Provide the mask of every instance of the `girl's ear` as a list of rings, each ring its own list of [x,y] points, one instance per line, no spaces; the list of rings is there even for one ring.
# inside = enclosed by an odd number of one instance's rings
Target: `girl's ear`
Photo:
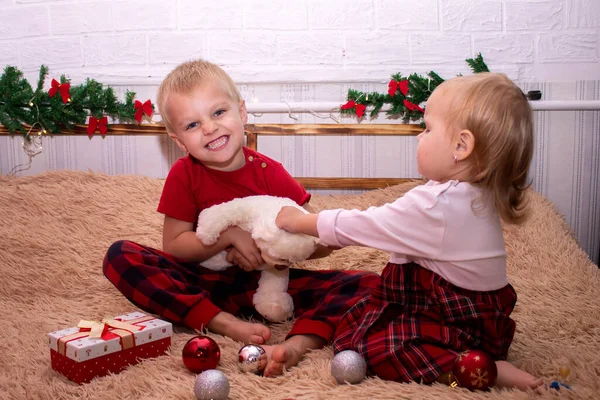
[[[175,133],[171,132],[167,132],[169,137],[173,140],[182,151],[186,153],[188,152],[186,147],[183,142],[179,139]]]
[[[465,129],[460,132],[457,136],[455,147],[455,154],[457,161],[461,161],[466,159],[470,156],[474,149],[475,143],[475,138],[473,134],[470,130]]]
[[[247,115],[247,111],[246,107],[245,100],[241,100],[240,104],[239,105],[239,111],[241,119],[244,125],[248,124],[247,123],[248,118]]]

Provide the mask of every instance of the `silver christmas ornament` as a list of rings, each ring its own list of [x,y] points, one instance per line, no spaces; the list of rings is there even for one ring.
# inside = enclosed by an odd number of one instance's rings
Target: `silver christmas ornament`
[[[344,350],[334,356],[331,365],[331,374],[336,381],[340,384],[346,383],[355,384],[360,383],[365,378],[367,366],[365,361],[359,353],[351,350]]]
[[[259,374],[263,371],[266,366],[267,362],[267,357],[264,350],[261,346],[257,345],[250,344],[242,347],[238,353],[238,366],[241,372],[249,372]]]
[[[220,371],[215,369],[211,369],[203,372],[197,376],[194,387],[194,393],[197,400],[225,400],[228,398],[230,390],[230,384],[227,377]]]

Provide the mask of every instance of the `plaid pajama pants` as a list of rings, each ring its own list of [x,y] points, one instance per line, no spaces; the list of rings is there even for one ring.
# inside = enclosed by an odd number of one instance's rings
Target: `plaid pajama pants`
[[[451,371],[458,354],[469,349],[485,350],[494,360],[505,359],[515,331],[515,323],[509,316],[516,302],[516,294],[511,285],[494,291],[480,292],[463,289],[453,285],[433,272],[414,263],[400,265],[389,263],[383,271],[378,286],[371,294],[354,305],[344,316],[334,334],[333,345],[335,353],[349,349],[357,351],[365,358],[370,373],[383,379],[401,382],[417,381],[423,383],[431,383],[444,373]]]
[[[175,323],[180,323],[196,329],[203,329],[221,310],[239,316],[260,316],[253,307],[252,299],[257,288],[260,271],[246,272],[235,266],[219,272],[206,269],[197,263],[178,259],[167,253],[128,241],[118,241],[108,249],[103,265],[104,274],[128,300],[140,308]],[[291,268],[288,292],[294,301],[296,321],[287,337],[298,334],[313,334],[330,341],[334,330],[344,313],[359,300],[369,294],[379,281],[379,274],[361,271],[312,271]]]

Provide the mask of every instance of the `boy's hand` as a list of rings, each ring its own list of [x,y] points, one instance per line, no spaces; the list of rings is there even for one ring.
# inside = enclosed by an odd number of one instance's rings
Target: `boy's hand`
[[[305,214],[301,211],[294,207],[290,206],[284,206],[279,212],[276,218],[276,223],[277,227],[291,233],[297,233],[297,220]]]
[[[238,227],[230,227],[222,233],[233,248],[228,253],[226,257],[227,261],[242,268],[246,271],[253,271],[264,263],[261,253],[251,235],[247,232]]]

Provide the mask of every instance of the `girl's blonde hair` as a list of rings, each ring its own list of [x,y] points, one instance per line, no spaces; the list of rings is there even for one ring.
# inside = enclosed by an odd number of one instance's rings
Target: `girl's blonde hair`
[[[225,93],[233,100],[237,103],[241,102],[242,98],[235,84],[229,75],[221,68],[215,64],[204,60],[195,60],[182,63],[169,73],[159,86],[157,97],[157,104],[164,124],[168,132],[173,132],[173,128],[170,123],[166,105],[168,101],[169,96],[175,93],[180,94],[188,94],[194,89],[208,81],[215,82],[220,85]]]
[[[505,74],[493,73],[480,73],[469,76],[463,76],[452,79],[443,84],[444,89],[456,94],[450,107],[457,129],[468,129],[474,135],[475,144],[469,160],[471,183],[487,190],[502,219],[510,223],[522,223],[527,217],[527,205],[526,190],[530,185],[528,173],[533,154],[533,131],[532,110],[523,92]]]

